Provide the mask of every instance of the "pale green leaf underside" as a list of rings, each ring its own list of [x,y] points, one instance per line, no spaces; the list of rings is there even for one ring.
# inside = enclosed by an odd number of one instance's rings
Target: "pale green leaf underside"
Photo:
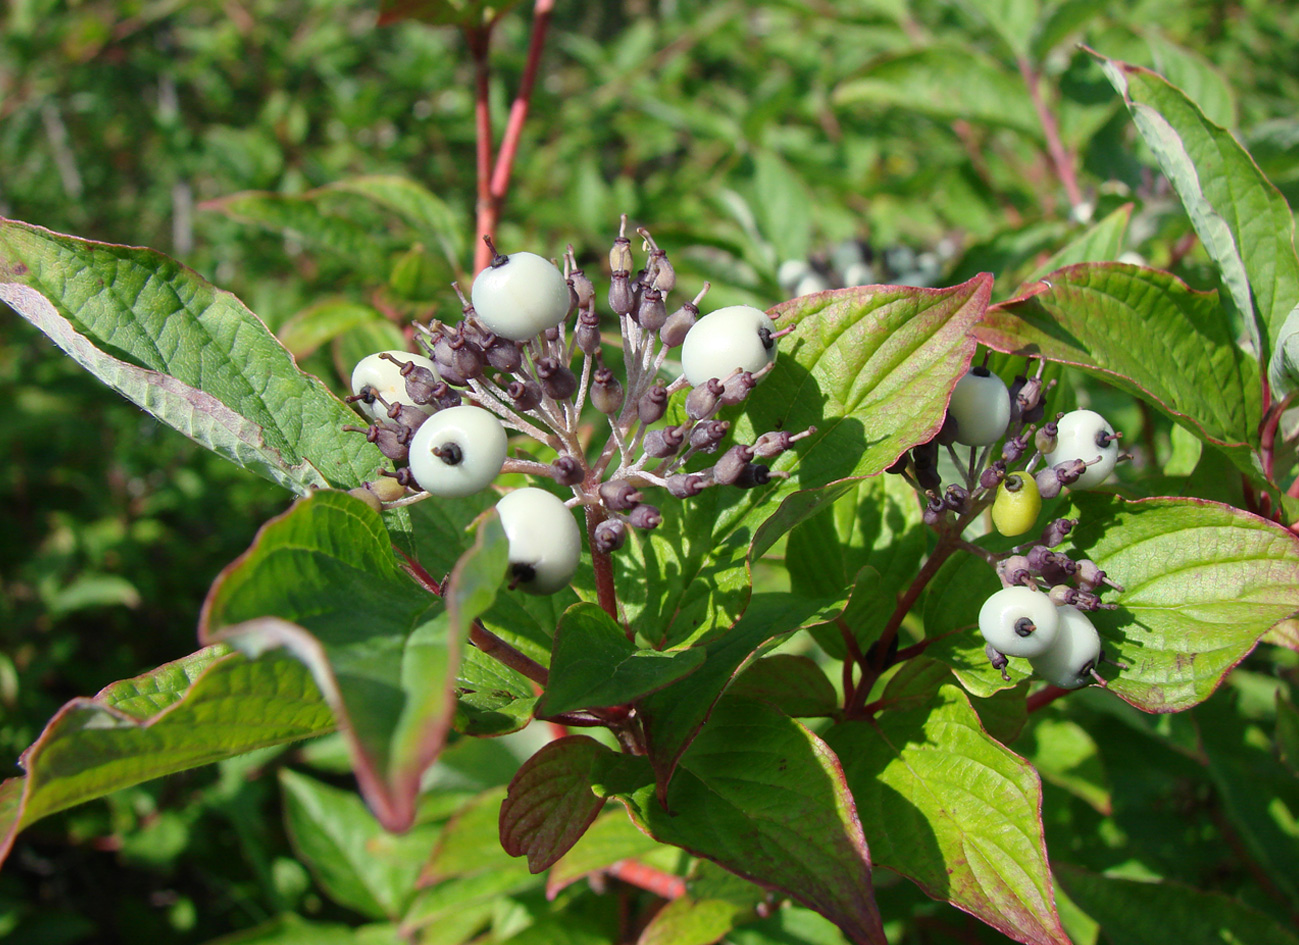
[[[114,683],[93,698],[72,699],[53,717],[39,738],[22,756],[26,776],[7,780],[0,789],[0,858],[7,854],[18,831],[44,816],[141,782],[261,748],[321,734],[333,729],[334,719],[304,667],[292,659],[274,656],[252,662],[222,646],[210,647],[138,677]]]
[[[340,430],[357,417],[317,379],[303,373],[265,325],[234,296],[219,290],[173,260],[150,250],[90,242],[6,220],[0,223],[0,298],[37,326],[84,367],[155,416],[223,456],[301,494],[326,484],[357,485],[387,463],[381,453],[363,438]]]

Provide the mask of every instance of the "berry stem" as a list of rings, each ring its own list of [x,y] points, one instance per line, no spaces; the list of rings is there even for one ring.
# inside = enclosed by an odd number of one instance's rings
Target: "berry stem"
[[[465,28],[464,35],[474,66],[475,94],[476,177],[477,181],[476,232],[489,238],[495,235],[498,211],[493,200],[491,188],[492,172],[492,139],[490,97],[490,69],[489,58],[490,38],[494,20],[481,26]],[[491,259],[491,249],[481,241],[475,249],[474,273],[487,267]]]
[[[610,876],[623,882],[647,891],[663,899],[674,900],[686,895],[686,887],[684,879],[664,872],[634,860],[622,860],[609,867],[606,871]]]
[[[588,504],[585,508],[588,541],[596,583],[598,604],[613,620],[618,621],[618,610],[611,554],[596,549],[595,528],[608,517],[602,506]],[[629,627],[626,632],[629,639],[634,637]]]
[[[1071,207],[1077,207],[1084,203],[1073,166],[1073,157],[1062,141],[1055,116],[1041,95],[1040,74],[1027,58],[1019,57],[1017,64],[1044,132],[1048,153],[1057,177],[1065,191]]]
[[[469,640],[480,651],[506,666],[515,670],[534,682],[544,687],[548,684],[548,670],[488,630],[479,619],[475,620],[469,631]]]
[[[904,618],[914,605],[925,588],[948,558],[958,549],[959,545],[948,535],[943,535],[923,567],[899,599],[874,648],[874,658],[868,662],[862,661],[862,676],[852,696],[845,706],[844,716],[849,719],[863,716],[867,699],[874,684],[883,670],[885,660]]]

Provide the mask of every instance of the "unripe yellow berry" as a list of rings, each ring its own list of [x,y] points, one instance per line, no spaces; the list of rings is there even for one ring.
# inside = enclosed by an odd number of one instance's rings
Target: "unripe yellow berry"
[[[1001,534],[1008,536],[1020,535],[1030,530],[1036,522],[1042,507],[1041,497],[1034,477],[1018,472],[1009,474],[998,487],[991,511],[993,524]]]

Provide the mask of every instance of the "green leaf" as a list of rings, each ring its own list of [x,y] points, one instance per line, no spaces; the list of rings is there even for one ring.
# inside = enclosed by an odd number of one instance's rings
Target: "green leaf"
[[[623,601],[634,629],[655,645],[681,645],[725,631],[742,610],[749,591],[748,561],[766,552],[780,535],[853,488],[852,478],[877,474],[906,449],[933,436],[941,425],[951,388],[967,369],[975,345],[968,333],[986,309],[992,278],[983,274],[948,290],[877,286],[837,290],[791,300],[771,310],[779,323],[796,323],[796,331],[784,340],[775,368],[749,398],[731,430],[737,442],[751,442],[764,431],[817,429],[776,461],[775,469],[792,471],[793,478],[750,490],[709,489],[685,504],[684,511],[666,510],[664,524],[614,558],[620,588],[628,589]]]
[[[1211,62],[1193,50],[1174,44],[1156,33],[1147,33],[1144,38],[1150,50],[1154,70],[1180,91],[1202,111],[1207,120],[1225,128],[1235,127],[1237,121],[1236,102],[1230,84]]]
[[[1292,701],[1287,699],[1278,691],[1277,698],[1277,714],[1275,740],[1279,760],[1293,774],[1299,776],[1299,710]]]
[[[1060,787],[1084,801],[1103,815],[1111,813],[1111,788],[1097,744],[1082,726],[1069,719],[1049,717],[1039,713],[1035,718],[1026,737],[1023,749],[1043,779]]]
[[[499,736],[524,728],[532,719],[537,698],[533,692],[532,684],[526,677],[471,646],[463,651],[456,681],[456,706],[453,727],[462,734],[477,736]]]
[[[1299,386],[1299,305],[1296,306],[1283,322],[1268,364],[1268,380],[1275,395],[1280,398],[1295,391]]]
[[[755,594],[741,619],[726,632],[703,645],[706,657],[699,669],[675,684],[642,700],[638,708],[644,727],[650,760],[658,778],[660,792],[665,790],[683,753],[697,734],[717,702],[739,672],[786,635],[801,627],[824,622],[843,610],[844,600],[816,601],[790,600],[786,594]]]
[[[1261,409],[1256,362],[1237,346],[1232,328],[1214,293],[1197,293],[1169,273],[1122,264],[1079,264],[1054,273],[1032,294],[991,307],[985,321],[974,332],[982,342],[1004,353],[1032,354],[1079,367],[1148,402],[1204,440],[1228,453],[1242,470],[1251,471],[1250,449],[1257,440]]]
[[[448,878],[469,877],[490,873],[516,873],[529,876],[525,862],[516,859],[502,849],[499,838],[499,811],[507,790],[501,787],[482,792],[465,805],[446,825],[420,876],[420,886],[443,882]]]
[[[396,919],[402,916],[414,892],[422,858],[438,832],[436,826],[420,825],[404,835],[396,835],[385,831],[355,793],[334,788],[286,768],[278,774],[284,794],[286,827],[297,855],[311,871],[323,889],[334,901],[374,919]]]
[[[440,750],[453,716],[453,686],[461,642],[473,617],[490,602],[506,568],[505,538],[494,517],[481,526],[474,545],[461,559],[444,589],[445,610],[403,573],[394,560],[388,535],[377,512],[345,493],[318,492],[263,526],[249,551],[222,572],[205,603],[200,626],[200,638],[228,640],[253,655],[282,646],[305,663],[345,729],[362,792],[385,827],[400,830],[411,824],[421,775]]]
[[[655,914],[637,941],[637,945],[712,945],[720,940],[734,927],[736,919],[744,915],[747,910],[735,903],[721,899],[700,899],[683,896],[670,902]]]
[[[386,941],[393,941],[398,930],[386,923],[377,923],[365,926],[355,927],[340,923],[325,923],[308,921],[289,912],[247,930],[209,941],[206,945],[378,945]]]
[[[355,422],[355,414],[318,380],[301,372],[260,320],[232,295],[218,290],[181,265],[154,251],[80,240],[16,222],[0,223],[0,299],[39,328],[82,366],[154,416],[222,456],[300,494],[333,483],[354,487],[389,463],[365,438],[340,431],[343,425]]]
[[[838,711],[837,693],[822,668],[808,657],[789,654],[775,654],[754,661],[736,678],[729,691],[732,695],[764,702],[781,712],[792,717],[834,716]]]
[[[466,250],[463,236],[465,225],[461,215],[423,185],[409,178],[393,175],[369,175],[346,178],[330,185],[328,189],[363,197],[376,205],[399,216],[418,233],[422,241],[437,245],[453,270],[460,270]],[[499,10],[502,5],[498,2],[493,5]]]
[[[8,854],[17,832],[42,817],[141,782],[261,748],[321,734],[334,728],[334,719],[302,665],[278,656],[252,662],[222,646],[207,648],[138,677],[114,683],[92,698],[77,698],[63,706],[20,760],[27,775],[5,781],[0,788],[0,860]]]
[[[886,56],[875,61],[857,76],[840,84],[834,91],[832,101],[839,106],[862,106],[889,107],[920,113],[941,121],[966,120],[979,125],[1011,128],[1035,139],[1041,139],[1042,129],[1023,80],[996,60],[967,47],[934,47]]]
[[[591,788],[596,770],[614,752],[588,736],[572,735],[549,742],[522,765],[508,787],[508,792],[500,810],[499,828],[502,847],[512,856],[527,856],[529,869],[533,874],[547,869],[572,848],[599,814],[605,799],[595,795]]]
[[[314,304],[296,313],[283,323],[277,334],[281,342],[296,358],[304,358],[326,343],[352,329],[371,322],[382,321],[383,317],[374,307],[342,299],[331,299]]]
[[[658,802],[653,784],[614,793],[641,827],[657,839],[713,861],[747,879],[790,896],[836,922],[852,942],[880,945],[885,941],[872,891],[870,856],[838,762],[823,742],[796,722],[759,703],[727,699],[716,705],[709,724],[695,739],[667,793],[666,809]]]
[[[1266,363],[1277,344],[1285,319],[1299,301],[1299,257],[1295,252],[1293,216],[1284,198],[1258,168],[1252,158],[1228,131],[1213,123],[1181,91],[1156,74],[1136,66],[1100,57],[1107,77],[1124,98],[1137,127],[1178,194],[1207,252],[1216,264],[1234,304],[1243,317],[1260,361]]]
[[[298,195],[288,195],[258,191],[241,192],[207,202],[201,208],[220,212],[234,220],[255,225],[275,233],[282,233],[312,249],[324,250],[342,258],[359,274],[374,274],[383,271],[388,253],[396,245],[383,234],[376,234],[374,228],[335,212],[328,207],[328,190],[319,189]]]
[[[1020,942],[1068,944],[1052,899],[1040,814],[1041,788],[1032,766],[987,736],[964,693],[948,683],[932,689],[927,698],[889,708],[872,721],[842,723],[827,732],[827,741],[844,763],[844,771],[873,846],[875,862],[913,879],[930,897],[950,902]]]
[[[1036,268],[1025,281],[1034,282],[1063,267],[1081,263],[1114,261],[1120,256],[1126,243],[1127,228],[1131,219],[1133,204],[1129,203],[1118,208],[1093,225],[1055,253],[1044,263]]]
[[[1222,800],[1225,813],[1245,849],[1274,886],[1288,901],[1299,902],[1299,783],[1276,756],[1279,752],[1260,740],[1259,727],[1247,719],[1234,691],[1197,708],[1193,715],[1206,759],[1208,773]],[[1274,695],[1264,703],[1269,710],[1276,704]],[[1234,680],[1248,679],[1247,674],[1237,673]],[[1278,696],[1285,687],[1277,686]]]
[[[656,841],[637,828],[624,809],[618,807],[600,815],[572,848],[551,867],[546,883],[547,896],[552,899],[564,888],[574,882],[622,860],[640,857],[662,848]]]
[[[1079,525],[1071,532],[1072,557],[1088,556],[1125,590],[1122,594],[1105,593],[1120,609],[1090,614],[1108,654],[1129,668],[1105,672],[1109,690],[1145,712],[1176,712],[1205,700],[1270,627],[1299,610],[1299,536],[1249,513],[1205,500],[1163,498],[1129,502],[1095,493],[1073,495]]]
[[[1032,31],[1040,15],[1040,0],[960,0],[959,5],[969,11],[974,17],[992,30],[1005,44],[1016,59],[1027,59]]]
[[[553,716],[581,709],[602,708],[628,704],[662,688],[693,672],[704,660],[704,651],[698,648],[670,651],[637,648],[622,629],[597,604],[577,604],[566,612],[556,633],[550,668],[550,683],[537,705],[537,713],[543,716]]]
[[[1226,943],[1248,943],[1252,945],[1299,945],[1299,937],[1269,917],[1223,894],[1207,892],[1173,882],[1152,882],[1098,875],[1069,864],[1057,864],[1055,871],[1057,880],[1075,903],[1100,924],[1106,940],[1116,945],[1149,945],[1156,942],[1175,942],[1179,945],[1222,945]]]

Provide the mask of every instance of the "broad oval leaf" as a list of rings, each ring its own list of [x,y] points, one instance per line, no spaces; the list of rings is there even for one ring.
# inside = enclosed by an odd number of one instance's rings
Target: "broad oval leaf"
[[[1107,940],[1117,945],[1147,945],[1152,942],[1177,942],[1181,945],[1220,945],[1225,942],[1248,943],[1252,945],[1299,945],[1299,936],[1270,917],[1227,895],[1202,891],[1179,883],[1146,881],[1095,874],[1072,865],[1061,864],[1056,867],[1056,877],[1066,893],[1081,909],[1100,924]]]
[[[702,647],[668,651],[637,648],[618,624],[596,604],[576,604],[565,613],[556,632],[550,667],[550,683],[537,704],[538,715],[552,716],[581,709],[602,708],[623,705],[642,698],[692,673],[704,662],[705,655]]]
[[[1299,261],[1294,242],[1294,218],[1284,198],[1230,132],[1209,120],[1194,102],[1166,80],[1149,70],[1098,56],[1111,83],[1122,94],[1137,127],[1176,190],[1204,246],[1216,264],[1238,310],[1243,314],[1260,361],[1265,364],[1277,343],[1285,319],[1299,301]]]
[[[400,571],[380,515],[346,493],[318,492],[263,526],[249,551],[223,570],[205,602],[200,623],[201,639],[227,640],[253,655],[282,646],[307,665],[347,736],[360,786],[380,821],[390,829],[403,829],[412,823],[420,776],[441,748],[452,719],[460,644],[479,608],[489,605],[506,567],[503,533],[494,517],[487,520],[443,591],[449,605],[445,609]]]
[[[333,787],[286,768],[278,772],[285,805],[285,824],[297,855],[332,899],[373,919],[401,919],[413,896],[422,858],[438,832],[436,825],[423,825],[400,837],[385,831],[353,791]]]
[[[520,767],[510,784],[500,810],[499,829],[502,847],[512,856],[526,855],[530,872],[537,873],[549,868],[574,846],[599,814],[606,801],[591,790],[596,769],[613,751],[588,736],[572,735],[549,742]]]
[[[653,784],[615,793],[640,826],[656,839],[684,848],[764,887],[783,892],[834,921],[855,944],[883,945],[885,940],[873,894],[870,854],[838,760],[821,740],[793,720],[760,703],[728,698],[718,705],[709,724],[691,746],[667,794],[666,809],[658,801]]]
[[[377,468],[389,465],[380,452],[362,437],[341,431],[343,425],[356,422],[356,415],[317,379],[302,372],[264,324],[233,295],[219,290],[173,260],[151,250],[91,242],[0,219],[0,298],[39,328],[78,363],[158,419],[228,459],[301,494],[332,484],[352,486],[374,477]]]
[[[1231,324],[1215,293],[1195,292],[1170,273],[1118,263],[1074,265],[1050,274],[1028,294],[990,308],[975,334],[982,343],[1002,352],[1035,355],[1079,367],[1145,400],[1207,442],[1224,449],[1243,470],[1251,471],[1250,448],[1256,442],[1261,413],[1257,363],[1237,345]]]
[[[845,773],[872,845],[875,862],[911,878],[932,898],[948,901],[1018,941],[1038,945],[1069,945],[1053,901],[1040,815],[1041,785],[1031,766],[988,736],[964,692],[951,684],[933,687],[926,699],[913,697],[880,713],[876,720],[841,723],[827,733],[827,742],[843,762]]]
[[[74,699],[62,708],[20,760],[27,774],[0,784],[0,860],[7,856],[17,832],[46,815],[148,780],[265,747],[322,734],[334,728],[334,718],[304,667],[293,660],[278,656],[252,661],[224,646],[213,646],[134,678],[112,683],[93,698]]]
[[[1073,557],[1089,556],[1125,591],[1103,595],[1120,609],[1091,614],[1108,655],[1127,665],[1126,670],[1102,668],[1110,690],[1134,706],[1149,712],[1175,712],[1204,701],[1271,626],[1299,611],[1299,536],[1252,514],[1207,500],[1162,498],[1130,502],[1099,494],[1078,494],[1072,497],[1079,523],[1070,535]]]

